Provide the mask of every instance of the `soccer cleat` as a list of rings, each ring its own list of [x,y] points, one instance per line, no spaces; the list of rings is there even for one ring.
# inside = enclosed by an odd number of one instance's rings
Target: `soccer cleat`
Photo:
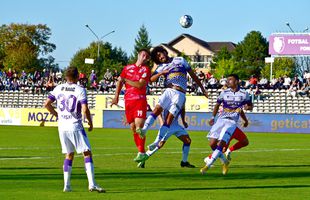
[[[99,193],[105,193],[106,192],[104,188],[102,188],[98,185],[95,185],[91,187],[90,186],[89,191],[92,192],[97,191]]]
[[[206,164],[205,166],[200,169],[200,172],[203,176],[209,168]]]
[[[137,130],[136,128],[136,133],[140,135],[139,136],[140,138],[144,138],[146,134],[146,131],[140,128],[138,128]]]
[[[227,162],[223,164],[222,169],[223,176],[224,174],[225,176],[228,172],[230,162],[228,160]]]
[[[139,162],[137,166],[139,168],[145,168],[145,161],[141,161],[143,162]]]
[[[140,162],[144,161],[144,162],[150,157],[146,154],[138,154],[138,155],[135,159],[134,157],[134,161],[139,163]]]
[[[196,167],[188,162],[185,162],[181,161],[180,166],[183,167],[190,168],[194,168]]]
[[[151,144],[147,146],[149,151],[153,151],[156,147],[156,144]]]
[[[70,186],[65,186],[63,190],[63,192],[72,192],[72,190]]]
[[[226,158],[229,162],[230,160],[231,162],[231,151],[228,150],[225,152]]]

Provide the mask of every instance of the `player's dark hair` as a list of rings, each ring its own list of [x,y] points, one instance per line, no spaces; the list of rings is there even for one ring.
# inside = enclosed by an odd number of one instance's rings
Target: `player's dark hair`
[[[231,74],[226,77],[234,77],[238,82],[240,80],[238,75],[236,74]]]
[[[168,53],[166,49],[161,46],[156,46],[158,47],[154,47],[153,50],[152,49],[150,56],[151,54],[151,58],[156,64],[160,64],[160,62],[157,57],[158,52],[166,53],[168,56]]]
[[[79,73],[77,67],[69,67],[66,71],[65,75],[68,79],[73,80],[77,80],[79,77]]]

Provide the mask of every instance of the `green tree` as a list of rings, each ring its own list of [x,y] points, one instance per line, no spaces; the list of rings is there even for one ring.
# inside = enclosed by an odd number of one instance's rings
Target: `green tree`
[[[45,25],[41,24],[36,25],[22,24],[15,24],[13,23],[9,25],[2,25],[0,28],[0,65],[6,70],[11,67],[19,71],[25,69],[28,71],[32,71],[43,68],[45,63],[43,60],[49,59],[53,61],[48,54],[52,52],[56,49],[56,45],[49,42],[51,34],[51,29]],[[46,59],[45,56],[49,56]]]
[[[222,47],[224,48],[221,48],[219,52],[214,56],[212,60],[211,65],[210,65],[212,70],[215,71],[218,67],[219,60],[220,61],[225,60],[227,61],[232,58],[232,54],[228,51],[227,47]]]
[[[78,50],[73,57],[70,62],[70,66],[76,66],[79,70],[81,72],[85,73],[86,75],[90,75],[91,71],[91,70],[95,70],[98,77],[102,78],[107,69],[114,70],[112,69],[117,69],[119,72],[123,67],[123,66],[128,64],[128,58],[126,53],[120,48],[115,47],[113,48],[111,44],[106,42],[106,43],[101,42],[99,43],[100,47],[100,59],[96,59],[97,57],[97,48],[98,43],[96,42],[92,42],[87,48]],[[85,64],[85,58],[92,58],[95,60],[94,64]]]
[[[237,65],[236,61],[232,58],[228,59],[223,59],[219,60],[216,64],[216,69],[214,73],[214,76],[218,79],[219,79],[223,76],[226,77],[230,74],[235,73],[233,74],[237,74],[241,77],[245,77],[245,70],[241,68],[239,68],[238,63]]]
[[[136,61],[139,50],[144,49],[150,49],[152,46],[150,38],[149,40],[148,32],[146,28],[143,23],[138,32],[137,38],[135,40],[134,50],[132,55],[130,57],[130,63],[132,63]]]
[[[276,78],[282,77],[282,76],[286,75],[290,77],[291,77],[294,75],[295,69],[296,67],[294,58],[284,57],[280,57],[282,58],[275,58],[273,65],[273,76]],[[262,69],[261,74],[264,77],[268,79],[270,79],[270,64],[266,64],[264,68]]]
[[[251,31],[251,32],[247,34],[243,40],[237,44],[236,48],[233,53],[233,56],[237,63],[238,63],[238,67],[243,69],[245,71],[244,75],[247,76],[242,78],[247,78],[254,74],[259,76],[261,71],[261,70],[265,65],[264,61],[265,57],[268,57],[268,43],[267,39],[263,37],[261,33],[258,31]]]

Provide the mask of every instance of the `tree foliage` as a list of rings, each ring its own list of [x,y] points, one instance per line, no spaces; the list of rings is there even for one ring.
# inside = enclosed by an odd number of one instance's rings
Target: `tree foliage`
[[[273,77],[277,78],[281,77],[285,75],[289,77],[291,77],[294,75],[296,66],[295,63],[294,58],[291,58],[284,57],[280,58],[275,58],[273,65]],[[271,65],[269,64],[268,64],[262,69],[261,74],[261,76],[266,78],[269,79],[270,79],[270,69]]]
[[[258,31],[252,31],[247,34],[243,40],[237,44],[236,48],[233,53],[234,58],[238,64],[239,68],[243,68],[245,72],[245,76],[249,77],[252,75],[260,75],[261,70],[265,65],[265,57],[268,57],[268,43],[267,39],[263,37],[261,33]]]
[[[130,62],[132,63],[136,61],[139,50],[144,49],[150,49],[152,46],[150,38],[149,40],[148,32],[146,28],[143,23],[138,32],[137,38],[135,40],[134,50],[133,53],[130,58]]]
[[[46,25],[40,24],[36,25],[22,24],[15,24],[13,23],[9,25],[2,25],[0,28],[0,66],[6,70],[9,68],[13,68],[19,71],[24,69],[30,71],[41,69],[45,67],[45,62],[43,61],[49,60],[54,62],[53,58],[47,55],[52,52],[56,49],[56,45],[49,42],[51,34],[51,29]],[[49,67],[54,67],[58,65],[52,63]]]
[[[88,75],[92,72],[90,71],[94,69],[98,77],[102,77],[107,69],[117,69],[119,72],[128,62],[128,58],[126,53],[120,48],[115,47],[113,48],[111,44],[106,42],[107,43],[99,42],[100,48],[100,56],[98,60],[97,57],[97,48],[98,43],[96,42],[92,42],[88,48],[78,50],[71,60],[70,65],[71,66],[76,66],[79,70],[79,71],[84,73]],[[85,59],[87,58],[91,58],[95,60],[94,64],[85,64]]]

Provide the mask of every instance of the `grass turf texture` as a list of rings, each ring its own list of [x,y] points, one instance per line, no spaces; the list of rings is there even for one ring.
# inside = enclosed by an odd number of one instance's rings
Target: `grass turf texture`
[[[57,128],[43,127],[32,127],[0,126],[0,199],[128,199],[218,199],[305,199],[310,198],[310,161],[309,157],[310,149],[309,143],[310,139],[310,134],[287,134],[247,133],[251,144],[238,152],[232,154],[232,162],[228,175],[224,176],[221,173],[221,166],[219,162],[203,176],[199,173],[199,168],[203,166],[203,158],[210,153],[207,139],[205,138],[206,132],[190,132],[192,142],[189,161],[198,168],[190,169],[180,167],[182,143],[174,137],[170,138],[163,149],[156,153],[147,161],[145,169],[138,169],[133,161],[136,154],[136,150],[130,130],[96,129],[88,135],[93,149],[96,179],[98,183],[108,191],[104,194],[90,193],[87,189],[87,180],[84,168],[84,163],[81,156],[76,156],[74,162],[71,182],[73,193],[63,193],[63,176],[62,172],[63,156],[61,152]],[[147,145],[155,138],[156,131],[150,131],[147,136]]]

